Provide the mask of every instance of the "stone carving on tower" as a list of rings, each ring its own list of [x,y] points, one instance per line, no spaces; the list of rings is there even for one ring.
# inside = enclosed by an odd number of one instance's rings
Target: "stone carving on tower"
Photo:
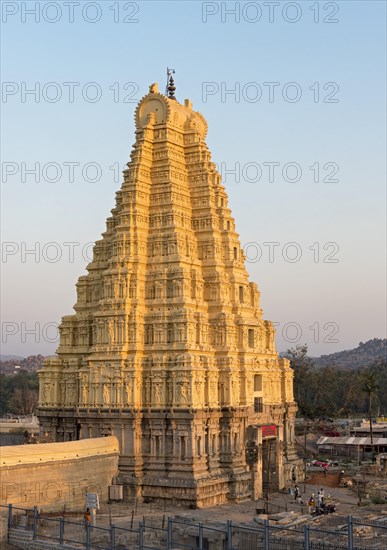
[[[292,467],[299,468],[300,462],[295,453],[293,375],[288,360],[279,358],[274,346],[274,327],[270,321],[263,320],[257,285],[248,280],[243,253],[225,190],[205,142],[207,123],[201,114],[194,111],[188,99],[181,105],[174,95],[175,88],[172,80],[168,97],[158,92],[158,84],[152,84],[148,93],[138,104],[135,115],[136,139],[113,210],[101,239],[95,243],[92,262],[87,266],[88,274],[78,279],[75,314],[62,318],[57,356],[47,359],[40,373],[39,417],[43,432],[49,432],[57,442],[113,434],[120,439],[120,474],[117,481],[126,485],[125,495],[135,494],[154,499],[177,499],[188,504],[203,506],[261,496],[266,488],[282,488],[290,482]]]

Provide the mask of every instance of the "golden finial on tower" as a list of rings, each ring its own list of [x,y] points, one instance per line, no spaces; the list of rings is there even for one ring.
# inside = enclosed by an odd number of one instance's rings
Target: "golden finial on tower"
[[[174,94],[176,89],[174,85],[174,80],[171,74],[175,74],[175,70],[167,67],[167,77],[166,94],[169,99],[177,100]]]

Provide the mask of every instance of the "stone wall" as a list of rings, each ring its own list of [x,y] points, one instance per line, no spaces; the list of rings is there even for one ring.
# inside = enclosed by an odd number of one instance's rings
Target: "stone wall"
[[[108,488],[117,472],[118,468],[119,446],[117,438],[113,436],[105,437],[62,443],[55,443],[2,447],[1,453],[0,503],[29,508],[35,506],[47,510],[83,510],[85,506],[85,492],[91,492],[98,493],[101,502],[108,499]]]

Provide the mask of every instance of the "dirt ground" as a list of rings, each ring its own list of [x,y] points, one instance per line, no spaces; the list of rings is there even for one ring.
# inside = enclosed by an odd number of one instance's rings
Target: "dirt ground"
[[[340,487],[340,472],[328,472],[326,478],[323,472],[308,472],[308,476],[307,485],[323,485],[326,487],[332,487],[336,488]]]
[[[345,523],[348,515],[364,518],[374,513],[387,513],[387,505],[376,505],[358,506],[358,499],[355,491],[342,487],[338,483],[340,471],[328,473],[326,479],[323,472],[308,472],[309,478],[305,486],[303,482],[299,482],[303,504],[296,503],[293,496],[288,493],[274,493],[269,495],[269,510],[273,513],[284,511],[308,514],[307,503],[312,493],[316,494],[320,488],[324,488],[326,502],[335,503],[337,513],[322,517],[314,521],[326,527]],[[228,503],[205,509],[191,510],[184,508],[163,506],[155,503],[149,504],[138,504],[135,509],[133,505],[122,503],[116,503],[105,507],[98,514],[98,524],[103,525],[108,522],[110,516],[116,525],[127,526],[132,519],[132,513],[134,523],[145,520],[156,521],[169,516],[178,516],[192,519],[196,522],[210,523],[215,522],[227,522],[230,518],[234,524],[250,524],[256,526],[254,522],[257,508],[264,508],[263,500],[242,502],[238,504]]]

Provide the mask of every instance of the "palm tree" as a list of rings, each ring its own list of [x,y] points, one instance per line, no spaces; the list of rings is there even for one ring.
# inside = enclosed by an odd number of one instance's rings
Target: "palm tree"
[[[371,446],[373,446],[373,440],[372,417],[372,410],[374,398],[376,398],[379,387],[376,373],[368,369],[364,372],[363,391],[367,394],[368,400],[368,409],[370,428]]]

